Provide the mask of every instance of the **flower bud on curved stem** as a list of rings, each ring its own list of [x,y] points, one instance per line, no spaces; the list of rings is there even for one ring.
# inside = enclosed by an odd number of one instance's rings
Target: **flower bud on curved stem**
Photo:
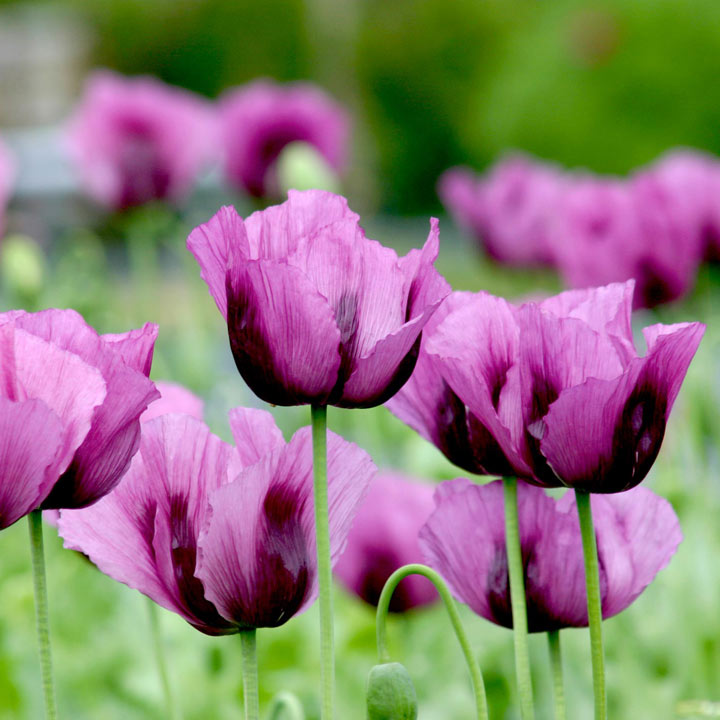
[[[409,674],[405,667],[399,663],[392,662],[377,665],[372,668],[368,677],[367,690],[367,720],[416,720],[418,713],[418,708],[416,692]]]
[[[388,664],[390,660],[386,639],[386,620],[392,595],[399,583],[406,577],[413,574],[424,576],[434,584],[444,603],[454,630],[461,647],[470,672],[475,699],[478,720],[488,720],[488,713],[487,702],[483,678],[478,662],[474,656],[460,619],[456,605],[445,582],[439,574],[427,566],[420,564],[411,564],[402,567],[395,571],[388,579],[383,589],[377,606],[376,627],[376,635],[379,660],[381,664]],[[369,716],[369,720],[375,720],[374,716]]]

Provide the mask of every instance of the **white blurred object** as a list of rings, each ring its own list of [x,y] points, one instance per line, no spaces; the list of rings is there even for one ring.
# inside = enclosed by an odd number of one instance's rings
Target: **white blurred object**
[[[0,126],[9,127],[44,125],[57,122],[66,116],[75,98],[87,63],[90,47],[90,35],[86,26],[77,16],[60,8],[37,4],[24,4],[0,9]]]

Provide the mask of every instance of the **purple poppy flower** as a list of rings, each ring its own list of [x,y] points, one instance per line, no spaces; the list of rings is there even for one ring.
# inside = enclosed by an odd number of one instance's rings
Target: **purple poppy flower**
[[[436,492],[436,509],[420,533],[420,544],[428,564],[442,574],[454,596],[478,614],[496,624],[511,628],[512,620],[506,555],[502,481],[495,481],[481,487],[461,478],[443,483]],[[541,632],[588,625],[585,577],[581,538],[574,493],[568,492],[559,501],[548,497],[541,488],[518,483],[518,510],[529,632]],[[670,503],[645,488],[636,488],[626,493],[609,496],[591,496],[598,550],[603,618],[609,618],[627,608],[669,562],[682,539],[679,523]]]
[[[684,231],[692,233],[691,241],[697,243],[699,251],[708,260],[720,261],[720,186],[720,165],[715,157],[690,149],[681,149],[668,152],[643,174],[652,177],[660,189],[666,212],[670,212]]]
[[[0,314],[0,401],[3,405],[0,458],[0,528],[6,527],[35,508],[79,507],[92,503],[110,490],[119,481],[137,447],[138,417],[156,394],[153,384],[136,367],[148,367],[157,327],[149,325],[125,335],[100,337],[75,311],[48,310],[33,314],[17,311]]]
[[[102,204],[115,209],[122,209],[143,204],[156,199],[180,200],[189,193],[199,173],[215,153],[217,144],[215,122],[208,104],[186,91],[165,84],[151,77],[128,78],[106,71],[92,73],[87,83],[84,96],[68,129],[69,148],[89,194]]]
[[[505,158],[495,165],[486,176],[479,178],[466,169],[454,168],[446,172],[439,181],[438,192],[444,205],[460,224],[474,234],[490,256],[501,262],[516,265],[549,264],[553,259],[549,241],[548,230],[553,208],[564,185],[563,175],[553,167],[521,155],[514,155]]]
[[[144,593],[160,605],[177,613],[199,630],[210,635],[230,634],[250,627],[277,627],[308,607],[317,596],[317,580],[312,479],[311,429],[303,427],[286,445],[269,412],[239,408],[229,414],[236,447],[223,443],[201,421],[186,415],[164,415],[144,424],[140,450],[123,482],[114,491],[88,509],[61,512],[59,531],[67,547],[85,553],[104,573]],[[335,561],[341,552],[356,510],[375,471],[367,453],[330,432],[328,436],[328,462],[331,553]]]
[[[568,286],[579,288],[600,285],[632,278],[636,280],[635,307],[650,307],[679,298],[692,288],[699,259],[699,241],[680,206],[673,202],[673,197],[652,172],[639,174],[627,181],[605,178],[586,177],[575,179],[563,193],[555,208],[552,227],[552,242],[556,263]]]
[[[252,390],[263,400],[277,405],[328,404],[346,407],[371,407],[386,401],[406,382],[414,367],[422,329],[450,288],[432,265],[438,254],[439,233],[436,219],[431,220],[431,231],[423,248],[399,259],[394,251],[366,238],[357,215],[348,208],[345,198],[322,191],[290,192],[287,202],[255,213],[243,221],[232,207],[224,207],[207,223],[195,229],[188,238],[188,247],[201,265],[201,274],[227,323],[231,348],[239,371]]]
[[[228,182],[255,197],[278,196],[278,191],[275,164],[281,152],[288,144],[299,141],[307,143],[316,149],[333,169],[340,173],[346,161],[350,121],[347,112],[320,88],[307,83],[299,83],[282,86],[267,80],[260,80],[231,91],[222,98],[221,105],[221,120],[225,159],[225,172]]]
[[[0,235],[4,229],[4,214],[7,203],[10,197],[15,174],[15,165],[9,151],[4,144],[0,140]]]
[[[335,569],[335,574],[345,587],[371,605],[376,606],[385,583],[392,573],[403,565],[424,562],[418,543],[418,532],[434,509],[433,495],[435,487],[393,472],[384,472],[377,475],[358,513],[348,539],[346,549]],[[438,596],[432,584],[424,577],[410,576],[402,581],[393,594],[390,605],[391,612],[402,612],[434,602]]]
[[[389,406],[392,411],[435,443],[450,459],[465,468],[483,474],[513,474],[548,487],[564,485],[591,492],[610,493],[626,490],[641,482],[657,457],[672,406],[705,329],[701,322],[651,326],[643,329],[648,351],[643,358],[635,351],[630,323],[633,281],[594,289],[570,291],[540,302],[515,307],[489,294],[453,294],[440,311],[445,316],[425,333],[417,372]],[[435,374],[436,380],[425,389],[424,379]]]
[[[179,384],[163,381],[156,381],[155,385],[160,397],[149,405],[140,417],[140,421],[143,423],[165,414],[177,413],[189,415],[199,420],[203,420],[204,408],[203,400]]]

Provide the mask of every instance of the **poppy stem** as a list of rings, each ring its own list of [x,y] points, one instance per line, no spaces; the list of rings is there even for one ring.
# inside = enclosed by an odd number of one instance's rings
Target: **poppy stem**
[[[160,626],[160,619],[157,606],[150,598],[146,598],[149,615],[151,633],[155,657],[158,673],[162,688],[165,704],[166,714],[169,720],[177,720],[180,716],[176,709],[171,690],[170,685],[164,648]]]
[[[286,692],[280,692],[274,699],[268,716],[268,720],[306,720],[302,706],[297,698],[292,693]]]
[[[602,612],[600,591],[598,558],[597,549],[590,498],[590,494],[576,489],[575,494],[581,532],[584,558],[586,582],[588,616],[591,645],[592,669],[595,706],[595,720],[606,720],[607,715],[602,632]]]
[[[42,682],[47,720],[56,720],[58,716],[54,687],[50,638],[48,604],[43,542],[42,511],[38,509],[28,514],[30,544],[31,552],[35,602],[36,625],[42,677]]]
[[[474,693],[478,720],[488,720],[488,708],[483,676],[464,629],[454,600],[446,584],[440,575],[431,568],[421,564],[409,564],[398,569],[389,577],[384,586],[378,602],[376,620],[376,635],[379,663],[384,664],[390,662],[390,656],[387,646],[386,620],[392,595],[398,585],[405,577],[415,574],[423,576],[433,583],[444,603],[457,638],[459,642],[469,669]]]
[[[550,630],[547,634],[553,685],[555,713],[555,720],[566,720],[566,715],[564,691],[562,663],[560,637],[559,630]]]
[[[517,490],[517,479],[513,477],[503,477],[506,548],[511,600],[516,673],[522,720],[534,720],[534,706],[528,644],[528,627],[524,578],[524,571],[519,530]]]
[[[332,587],[332,575],[330,553],[327,475],[327,407],[312,405],[311,409],[313,448],[314,494],[316,538],[318,569],[320,625],[322,698],[321,715],[322,720],[332,720],[334,716],[334,684],[335,680]]]
[[[240,630],[242,652],[243,689],[245,720],[260,720],[259,703],[258,666],[256,647],[256,628]]]

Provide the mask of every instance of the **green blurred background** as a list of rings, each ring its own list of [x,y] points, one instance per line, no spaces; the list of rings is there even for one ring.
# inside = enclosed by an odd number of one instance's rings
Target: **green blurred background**
[[[715,0],[617,0],[613,2],[442,0],[68,0],[31,6],[31,11],[50,25],[69,11],[88,42],[71,85],[77,95],[84,69],[101,64],[128,73],[151,73],[211,97],[258,76],[316,80],[352,110],[355,126],[347,195],[371,236],[404,252],[425,240],[428,214],[440,212],[434,185],[441,171],[458,162],[482,169],[508,148],[519,148],[565,164],[622,173],[681,143],[720,153],[720,4]],[[680,305],[637,316],[636,324],[702,319],[710,326],[673,414],[664,447],[647,484],[674,502],[686,535],[677,557],[633,607],[606,624],[610,718],[673,718],[678,701],[693,698],[720,702],[720,419],[717,408],[720,401],[720,279],[717,267],[704,266],[694,295]],[[6,272],[0,285],[0,309],[74,306],[101,332],[118,332],[152,319],[161,327],[152,377],[182,382],[207,400],[207,420],[215,432],[228,439],[225,412],[237,404],[261,406],[235,372],[222,322],[183,243],[188,231],[217,210],[218,198],[199,193],[179,215],[158,206],[113,219],[69,213],[66,197],[36,198],[16,211],[32,219],[36,214],[53,218],[33,236],[43,248],[28,279]],[[65,551],[49,529],[47,545],[51,615],[61,716],[75,720],[154,720],[164,717],[143,597],[101,575],[80,557]],[[42,716],[26,529],[22,521],[0,535],[0,720],[34,720]],[[172,680],[185,720],[222,720],[241,717],[240,651],[238,638],[206,638],[169,613],[162,612]],[[453,720],[472,717],[467,675],[442,610],[435,608],[391,623],[394,656],[409,667],[421,696],[421,719]],[[280,629],[258,633],[263,706],[277,690],[290,689],[300,696],[310,719],[317,717],[318,675],[316,612],[311,611]],[[380,408],[372,411],[331,411],[331,427],[366,448],[379,464],[439,480],[460,474],[440,454]],[[340,720],[364,718],[363,691],[366,673],[374,662],[373,612],[338,590],[337,633]],[[476,257],[472,244],[443,217],[439,268],[457,289],[484,289],[509,296],[559,289],[551,273],[521,273],[499,268]],[[516,718],[511,634],[462,612],[486,675],[493,720]],[[569,717],[591,717],[591,682],[587,632],[567,631],[564,636]],[[534,637],[531,647],[540,720],[551,718],[550,682],[544,637]],[[286,435],[308,420],[306,409],[273,410]],[[242,213],[251,208],[242,198],[231,196]]]

